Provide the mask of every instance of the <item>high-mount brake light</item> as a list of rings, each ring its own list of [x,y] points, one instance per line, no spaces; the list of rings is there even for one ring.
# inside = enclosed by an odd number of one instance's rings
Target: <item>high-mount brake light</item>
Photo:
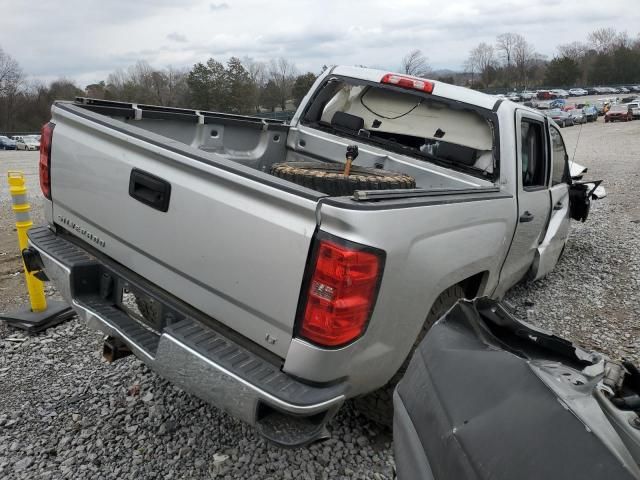
[[[47,199],[51,199],[51,153],[52,137],[55,124],[49,121],[48,123],[44,124],[41,130],[40,148],[39,167],[39,176],[41,189],[43,194]]]
[[[364,333],[375,303],[384,263],[384,252],[337,239],[324,235],[315,246],[312,258],[311,270],[303,294],[303,303],[298,321],[298,336],[320,346],[333,347],[343,346],[357,339]]]
[[[382,78],[381,83],[393,85],[403,88],[421,91],[429,94],[433,92],[434,83],[429,81],[414,77],[390,73],[388,73]]]

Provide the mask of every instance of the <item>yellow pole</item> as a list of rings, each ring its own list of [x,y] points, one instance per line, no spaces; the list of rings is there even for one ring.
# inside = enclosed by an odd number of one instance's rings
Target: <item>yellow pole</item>
[[[16,226],[18,237],[20,252],[28,246],[28,242],[27,233],[33,224],[31,220],[30,211],[30,205],[27,200],[25,181],[24,174],[19,171],[9,171],[8,175],[9,191],[12,198],[12,208],[16,217]],[[44,292],[44,284],[27,271],[23,263],[25,279],[30,299],[30,303],[32,312],[41,312],[46,310],[47,304]]]

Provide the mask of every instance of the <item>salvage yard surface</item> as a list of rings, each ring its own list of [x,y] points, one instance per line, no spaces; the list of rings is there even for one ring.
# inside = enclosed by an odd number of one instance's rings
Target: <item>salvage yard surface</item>
[[[254,430],[162,380],[132,356],[108,366],[101,358],[102,334],[89,330],[77,320],[72,321],[32,337],[0,324],[0,478],[377,478],[393,478],[393,455],[390,433],[366,421],[348,404],[329,425],[331,439],[299,450],[283,450],[266,443]],[[516,307],[519,316],[590,348],[600,350],[612,356],[637,361],[640,348],[640,207],[638,191],[640,186],[640,121],[605,125],[601,117],[597,122],[562,130],[571,157],[579,137],[575,160],[589,168],[588,179],[603,179],[609,196],[593,205],[591,215],[585,224],[574,223],[566,252],[553,273],[537,283],[519,284],[505,298]],[[27,302],[21,274],[12,214],[6,184],[6,171],[18,168],[26,173],[36,224],[41,222],[36,152],[0,152],[0,298],[0,309],[12,312]]]

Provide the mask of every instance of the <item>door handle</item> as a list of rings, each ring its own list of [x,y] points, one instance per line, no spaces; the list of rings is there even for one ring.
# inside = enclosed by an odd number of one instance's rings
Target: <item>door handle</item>
[[[530,222],[534,220],[535,216],[528,211],[526,211],[520,216],[519,221],[522,223],[526,223]]]
[[[563,207],[563,203],[560,201],[559,201],[554,205],[553,210],[556,211],[561,210]]]
[[[129,191],[129,195],[133,198],[157,210],[164,212],[168,212],[171,190],[171,184],[165,180],[142,170],[133,169],[130,176]]]

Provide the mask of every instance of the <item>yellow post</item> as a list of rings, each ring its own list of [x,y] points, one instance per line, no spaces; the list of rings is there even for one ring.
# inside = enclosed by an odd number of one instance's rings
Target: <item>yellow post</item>
[[[30,211],[30,205],[27,200],[25,181],[24,174],[19,171],[8,171],[8,177],[9,189],[12,200],[12,208],[15,213],[20,252],[28,246],[27,232],[33,224],[31,220]],[[47,304],[44,292],[44,283],[27,271],[23,263],[26,283],[30,299],[31,312],[44,312],[47,308]]]

